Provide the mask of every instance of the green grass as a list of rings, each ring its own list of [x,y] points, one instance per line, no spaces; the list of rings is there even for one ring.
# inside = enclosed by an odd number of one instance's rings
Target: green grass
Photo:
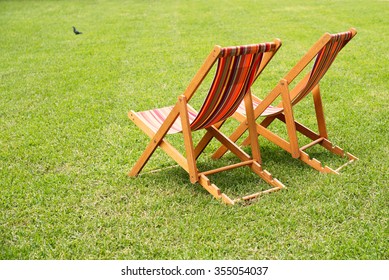
[[[0,259],[388,259],[388,80],[387,30],[389,14],[388,1],[288,1],[284,0],[196,1],[0,1]],[[329,134],[333,142],[361,158],[357,163],[345,168],[340,176],[320,174],[263,139],[261,143],[264,167],[287,186],[287,190],[267,195],[248,205],[226,206],[217,201],[197,184],[191,184],[186,173],[178,167],[157,173],[147,173],[135,179],[127,177],[127,173],[140,155],[149,140],[127,117],[127,112],[171,105],[182,92],[214,45],[224,46],[269,41],[278,36],[284,44],[253,89],[256,94],[264,96],[323,33],[344,31],[351,27],[357,28],[358,34],[340,55],[321,84]],[[215,183],[228,194],[235,195],[267,187],[265,183],[243,168],[213,177]],[[311,99],[296,107],[296,116],[307,124],[314,124]],[[174,164],[163,152],[158,151],[151,159],[144,171]],[[219,164],[208,159],[217,143],[213,143],[200,160],[200,166]],[[314,155],[331,165],[337,165],[338,161],[319,150]],[[76,37],[72,32],[72,24],[85,33]],[[179,135],[170,140],[175,144],[182,143]],[[196,107],[204,95],[200,94],[193,102]],[[229,121],[225,130],[231,130],[235,126]],[[221,164],[233,159],[226,156]]]

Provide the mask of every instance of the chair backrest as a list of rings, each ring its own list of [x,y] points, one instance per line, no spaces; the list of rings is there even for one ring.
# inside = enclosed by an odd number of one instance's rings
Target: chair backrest
[[[322,46],[318,49],[316,44],[306,55],[305,65],[297,65],[295,66],[302,69],[292,70],[287,76],[293,71],[300,73],[309,63],[312,59],[316,58],[311,71],[304,77],[300,84],[296,85],[296,90],[291,95],[291,99],[293,105],[300,101],[316,87],[342,49],[353,37],[356,33],[355,29],[351,29],[350,31],[334,34],[326,33],[317,43]],[[294,76],[291,80],[287,78],[289,84],[295,77]]]
[[[279,46],[275,43],[266,43],[233,47],[222,48],[218,58],[218,63],[214,78],[209,91],[197,116],[191,124],[191,129],[196,130],[208,127],[226,119],[232,115],[237,109],[239,105],[255,80],[263,58],[263,54],[267,52],[275,52]]]

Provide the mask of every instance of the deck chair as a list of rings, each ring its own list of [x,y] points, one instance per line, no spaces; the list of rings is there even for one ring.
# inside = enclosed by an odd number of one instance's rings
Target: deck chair
[[[286,187],[262,167],[259,162],[260,157],[259,153],[258,138],[256,131],[251,96],[248,92],[252,84],[272,58],[282,44],[278,39],[272,42],[234,47],[225,47],[215,46],[183,94],[179,96],[176,104],[172,106],[140,112],[129,111],[129,118],[144,132],[151,138],[150,142],[143,153],[130,171],[129,176],[137,176],[157,147],[161,148],[185,170],[189,173],[191,183],[199,183],[216,198],[221,200],[227,204],[233,204],[241,199],[246,200],[258,197],[264,193],[272,192]],[[247,196],[233,200],[220,191],[218,187],[211,182],[207,176],[212,174],[247,165],[267,183],[271,185],[270,189]],[[250,123],[249,129],[252,157],[230,140],[219,129],[224,122],[236,111],[242,101],[246,104],[247,117]],[[218,140],[239,158],[239,162],[234,164],[207,171],[200,172],[197,167],[197,159],[213,138]],[[198,112],[192,107],[188,103],[216,62],[217,66],[211,86],[202,106]],[[167,134],[182,133],[185,150],[185,157],[167,141]],[[205,133],[195,148],[193,143],[192,132],[204,129]]]
[[[262,121],[256,125],[257,133],[269,140],[291,154],[293,158],[298,158],[315,169],[323,173],[332,173],[339,174],[340,169],[358,159],[355,156],[332,144],[329,140],[325,122],[319,83],[341,50],[357,33],[355,29],[350,29],[349,31],[336,34],[331,34],[327,33],[322,36],[301,59],[266,97],[262,100],[255,96],[252,96],[255,118],[264,117]],[[312,92],[318,128],[318,133],[296,121],[293,115],[293,107],[303,99]],[[315,158],[311,159],[305,150],[317,144],[319,144],[331,152],[342,157],[347,157],[347,162],[336,169],[325,166]],[[247,114],[245,110],[244,104],[241,103],[233,117],[242,122],[230,137],[231,141],[236,142],[248,128],[247,123]],[[269,130],[268,127],[276,118],[286,124],[287,136],[287,140]],[[297,131],[309,139],[310,143],[303,146],[298,145]],[[227,151],[226,147],[221,146],[212,156],[214,159],[219,158]],[[281,101],[276,107],[271,104],[281,97]],[[296,78],[296,85],[291,89],[290,85]],[[242,145],[249,145],[249,139],[243,141]],[[307,70],[309,72],[305,76],[303,70]],[[309,65],[313,65],[311,70]]]

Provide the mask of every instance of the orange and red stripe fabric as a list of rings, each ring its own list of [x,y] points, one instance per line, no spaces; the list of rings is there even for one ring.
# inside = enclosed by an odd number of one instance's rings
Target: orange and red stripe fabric
[[[349,31],[336,34],[331,34],[331,38],[329,42],[321,49],[317,55],[315,62],[311,71],[310,77],[305,86],[301,91],[294,99],[291,103],[295,104],[305,97],[309,93],[311,92],[325,74],[331,65],[342,48],[350,41],[352,37],[352,33]]]
[[[192,130],[196,130],[210,126],[224,120],[233,114],[238,108],[246,93],[251,86],[255,79],[257,71],[261,63],[263,54],[265,52],[274,50],[276,44],[272,43],[258,44],[234,47],[222,48],[214,78],[203,104],[198,113],[189,110],[189,119]],[[165,107],[136,113],[149,128],[155,132],[159,129],[172,109],[172,107]],[[180,117],[178,117],[168,132],[170,134],[181,132],[182,130]]]
[[[208,94],[196,118],[191,124],[191,129],[196,130],[208,127],[226,119],[234,113],[243,99],[245,94],[251,86],[255,79],[256,73],[261,63],[262,59],[263,53],[271,50],[274,45],[270,43],[264,43],[262,44],[248,45],[244,46],[223,48],[221,52],[221,57],[219,58],[216,73]]]

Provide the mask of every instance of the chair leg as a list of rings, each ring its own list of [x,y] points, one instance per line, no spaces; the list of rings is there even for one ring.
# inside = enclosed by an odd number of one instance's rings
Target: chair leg
[[[136,163],[131,170],[128,175],[132,177],[134,177],[138,175],[145,165],[157,147],[152,139],[149,144],[145,150]]]
[[[192,134],[190,127],[190,123],[188,115],[187,105],[187,101],[186,97],[183,95],[179,97],[180,109],[180,114],[182,126],[182,132],[184,139],[184,143],[186,152],[187,162],[188,160],[189,174],[191,183],[194,183],[198,181],[198,171],[196,165],[195,153],[194,152]]]
[[[257,125],[257,130],[259,135],[262,135],[262,132],[260,132],[260,127],[266,128],[274,121],[276,117],[274,116],[269,116],[262,120],[263,121],[259,124],[261,125]],[[248,146],[249,144],[249,140],[247,136],[244,141],[241,144],[241,146]]]
[[[294,119],[291,100],[287,83],[286,79],[281,81],[282,91],[282,99],[284,111],[286,127],[289,138],[290,148],[290,152],[293,158],[298,158],[300,155],[299,149],[296,129]]]
[[[323,108],[319,85],[317,85],[313,90],[312,92],[317,121],[319,133],[321,137],[328,138],[327,130],[325,121]]]
[[[258,162],[262,163],[260,152],[260,149],[258,141],[258,134],[256,129],[256,125],[253,106],[252,97],[250,90],[246,95],[244,99],[248,124],[249,135],[250,141],[251,150],[253,159]]]

